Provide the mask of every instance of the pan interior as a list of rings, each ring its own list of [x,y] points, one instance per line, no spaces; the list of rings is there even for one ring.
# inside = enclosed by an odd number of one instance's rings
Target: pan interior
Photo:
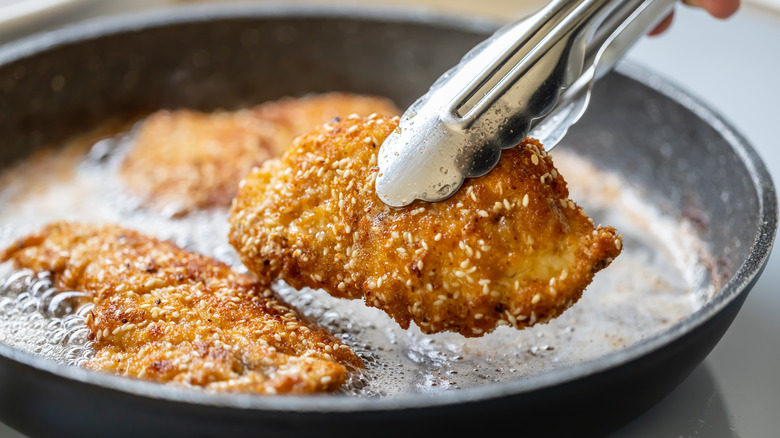
[[[365,360],[367,370],[354,373],[345,392],[361,396],[380,395],[390,396],[415,392],[428,393],[532,377],[543,372],[599,358],[653,335],[688,316],[703,305],[715,291],[706,247],[689,223],[669,215],[626,183],[619,175],[598,169],[589,159],[578,154],[576,148],[560,149],[553,154],[562,174],[568,178],[573,197],[599,222],[616,226],[624,236],[624,253],[606,270],[598,274],[581,301],[561,317],[547,324],[522,331],[504,327],[482,338],[468,339],[456,334],[423,335],[415,326],[406,332],[382,312],[365,306],[361,301],[336,300],[323,291],[293,289],[280,282],[274,286],[281,295],[315,321],[337,334]],[[38,154],[5,174],[7,182],[0,193],[4,206],[0,214],[0,245],[7,246],[15,239],[53,220],[117,223],[177,242],[180,246],[216,257],[244,271],[233,249],[226,243],[227,215],[223,210],[176,218],[144,208],[114,175],[127,149],[133,145],[133,130],[96,141],[91,134],[62,147]],[[15,271],[4,264],[4,282],[0,294],[0,337],[15,347],[73,366],[83,365],[93,354],[83,316],[90,306],[78,307],[68,293],[56,294],[47,276]]]
[[[552,155],[569,185],[573,198],[598,222],[615,226],[625,235],[624,253],[607,269],[598,274],[581,301],[554,322],[520,332],[504,327],[483,338],[466,340],[456,334],[423,335],[415,328],[403,332],[386,315],[359,302],[332,299],[321,291],[296,291],[277,283],[279,293],[319,323],[331,329],[363,356],[368,370],[354,376],[346,392],[362,396],[428,393],[521,379],[603,357],[659,333],[697,311],[719,290],[746,258],[758,223],[758,201],[748,171],[721,133],[673,99],[626,76],[614,73],[599,83],[588,113]],[[320,17],[219,18],[207,23],[182,23],[98,38],[53,49],[45,61],[36,56],[0,66],[2,84],[13,84],[0,103],[0,125],[9,137],[0,157],[21,163],[5,170],[0,191],[0,246],[54,219],[118,222],[237,265],[235,254],[227,244],[225,212],[213,212],[176,220],[145,210],[114,180],[114,169],[132,140],[132,131],[97,142],[89,136],[68,142],[64,139],[102,127],[104,116],[148,113],[159,108],[188,107],[199,109],[235,108],[286,95],[335,90],[383,94],[405,106],[485,33],[420,22],[382,22],[368,18]],[[68,300],[53,300],[46,280],[3,268],[0,292],[0,342],[76,367],[92,354],[81,318]],[[53,149],[31,157],[43,144]],[[191,49],[185,52],[173,49],[184,44]]]

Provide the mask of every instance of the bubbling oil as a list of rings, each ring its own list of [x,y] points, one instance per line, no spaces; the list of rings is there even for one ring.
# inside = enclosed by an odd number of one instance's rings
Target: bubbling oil
[[[82,304],[80,299],[84,294],[73,291],[56,291],[47,273],[37,273],[27,270],[14,271],[9,264],[2,264],[0,268],[0,326],[0,342],[40,355],[51,358],[66,365],[83,366],[94,354],[92,344],[88,339],[89,332],[85,323],[85,314],[92,308],[92,304]]]
[[[416,326],[404,331],[388,315],[361,302],[333,298],[321,290],[296,290],[280,281],[272,287],[311,320],[335,333],[363,359],[366,369],[353,373],[343,392],[357,396],[391,396],[410,393],[433,393],[531,377],[547,371],[595,359],[636,343],[676,323],[703,305],[716,291],[704,246],[687,223],[666,215],[614,175],[598,170],[586,159],[558,149],[553,158],[572,189],[572,196],[596,221],[615,226],[624,236],[624,251],[609,268],[597,274],[579,302],[553,321],[520,331],[504,326],[481,338],[465,338],[452,332],[425,336]],[[132,142],[133,132],[105,139],[89,147],[76,142],[6,170],[0,181],[0,246],[7,246],[14,240],[56,219],[97,223],[116,223],[175,243],[187,249],[215,257],[246,273],[234,250],[227,242],[227,211],[200,212],[180,218],[147,209],[116,178],[118,166]],[[55,291],[47,274],[15,270],[7,263],[0,266],[0,343],[71,366],[83,366],[94,354],[84,317],[91,304],[82,305],[78,291]]]

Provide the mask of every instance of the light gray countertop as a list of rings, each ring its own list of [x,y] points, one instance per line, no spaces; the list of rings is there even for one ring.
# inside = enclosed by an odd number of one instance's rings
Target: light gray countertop
[[[764,273],[750,294],[742,310],[725,336],[710,355],[685,382],[660,403],[625,427],[612,434],[609,438],[646,437],[696,438],[780,437],[780,320],[777,316],[780,309],[780,255],[775,251]],[[777,183],[780,175],[780,146],[776,129],[780,124],[780,13],[754,6],[745,6],[735,17],[724,22],[713,20],[701,12],[685,8],[679,9],[673,28],[662,36],[644,40],[630,53],[629,58],[662,74],[710,105],[732,123],[757,149]],[[0,423],[0,438],[22,438],[20,434]],[[102,5],[97,10],[74,12],[71,18],[114,11]],[[143,0],[132,5],[134,10],[152,2]]]
[[[777,316],[780,305],[780,254],[775,250],[765,270],[730,329],[703,364],[673,393],[650,411],[612,437],[780,437],[780,320]],[[744,7],[737,16],[724,22],[718,22],[697,11],[681,10],[673,28],[663,37],[642,41],[628,57],[661,73],[709,104],[735,126],[754,146],[767,165],[776,185],[780,174],[780,142],[775,128],[780,124],[780,14],[768,9]]]

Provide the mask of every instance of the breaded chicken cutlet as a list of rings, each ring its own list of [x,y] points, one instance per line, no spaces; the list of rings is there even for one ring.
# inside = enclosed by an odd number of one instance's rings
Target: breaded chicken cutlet
[[[228,207],[235,195],[238,182],[254,167],[273,157],[277,157],[291,144],[294,137],[336,117],[357,114],[367,116],[373,113],[392,115],[398,114],[398,110],[388,99],[377,97],[335,92],[298,98],[287,98],[262,104],[250,109],[228,112],[203,113],[191,110],[159,111],[149,116],[138,129],[132,146],[121,166],[120,174],[126,185],[147,203],[159,209],[165,209],[173,215],[182,215],[195,210],[216,207]]]
[[[120,176],[127,187],[136,194],[146,203],[158,209],[165,209],[173,215],[181,215],[196,210],[229,205],[235,194],[237,183],[252,167],[257,166],[275,155],[268,140],[264,135],[265,127],[258,122],[251,111],[221,112],[208,114],[189,110],[158,111],[146,119],[135,134],[132,146],[121,165]]]
[[[226,265],[213,259],[183,250],[170,242],[158,240],[117,226],[95,226],[61,222],[49,225],[37,233],[21,239],[2,253],[2,260],[12,260],[17,267],[50,272],[55,288],[87,292],[95,306],[86,318],[96,352],[86,367],[120,375],[226,391],[268,393],[307,393],[337,390],[347,379],[347,367],[359,368],[363,363],[352,350],[329,333],[310,324],[271,291],[248,276],[234,272]]]
[[[496,168],[481,178],[468,179],[456,194],[443,202],[429,203],[418,201],[404,208],[391,208],[379,201],[373,186],[378,172],[377,152],[381,143],[397,126],[397,118],[372,117],[367,119],[353,118],[322,126],[310,134],[297,138],[293,147],[278,160],[271,160],[245,177],[231,211],[229,238],[247,267],[265,281],[281,278],[294,287],[322,288],[335,297],[363,298],[368,305],[382,309],[406,329],[412,320],[426,333],[453,331],[469,337],[480,336],[505,323],[521,329],[554,318],[578,300],[596,272],[608,265],[621,252],[622,238],[610,227],[598,228],[568,196],[567,184],[554,168],[551,158],[537,141],[528,139],[516,147],[504,151]]]
[[[342,118],[354,115],[366,117],[375,114],[387,116],[401,115],[401,111],[388,98],[335,92],[306,96],[299,98],[288,97],[264,103],[252,108],[256,118],[264,123],[274,151],[276,156],[280,155],[291,146],[295,137],[307,133],[323,123],[330,122],[337,118]]]

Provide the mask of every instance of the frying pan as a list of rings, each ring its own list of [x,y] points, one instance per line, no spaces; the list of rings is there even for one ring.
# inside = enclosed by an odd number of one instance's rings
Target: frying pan
[[[542,436],[595,436],[613,430],[651,406],[674,388],[704,359],[728,328],[767,261],[777,226],[777,197],[767,170],[753,149],[724,120],[675,86],[643,69],[625,65],[598,83],[588,114],[568,135],[577,139],[576,151],[645,191],[646,197],[680,220],[695,223],[697,236],[707,244],[712,256],[712,276],[719,288],[712,298],[698,310],[662,332],[600,358],[512,381],[438,393],[369,398],[343,396],[271,397],[214,394],[117,377],[66,366],[0,343],[0,420],[30,436],[380,436],[407,434],[494,434],[504,432]],[[163,108],[236,108],[283,96],[335,90],[388,95],[403,107],[421,94],[434,79],[495,28],[490,24],[429,14],[363,10],[225,6],[177,9],[101,20],[34,37],[0,49],[0,161],[3,167],[20,160],[44,145],[56,144],[111,117],[131,117]]]

